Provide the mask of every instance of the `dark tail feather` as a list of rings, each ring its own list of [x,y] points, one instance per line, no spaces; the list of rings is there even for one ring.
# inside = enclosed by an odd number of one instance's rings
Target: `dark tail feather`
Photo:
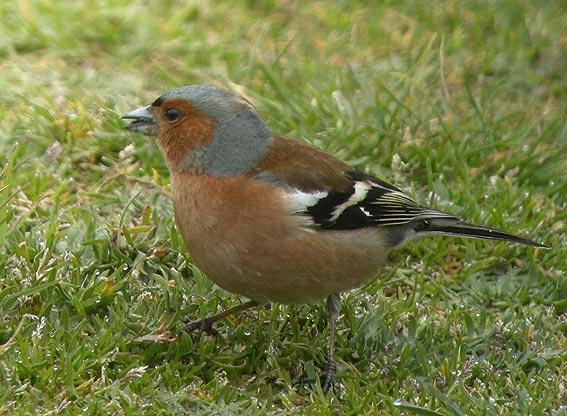
[[[424,220],[413,230],[418,234],[439,234],[474,238],[485,239],[499,240],[512,242],[540,248],[550,248],[550,246],[543,244],[499,230],[483,226],[468,223],[460,221],[456,221],[447,219],[436,219]]]

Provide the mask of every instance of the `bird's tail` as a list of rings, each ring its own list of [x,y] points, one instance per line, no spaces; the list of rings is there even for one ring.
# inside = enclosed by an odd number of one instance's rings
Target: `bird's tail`
[[[416,236],[435,235],[442,235],[457,236],[484,239],[499,240],[512,242],[540,248],[551,248],[548,246],[526,238],[520,237],[510,233],[489,227],[468,223],[456,218],[443,218],[433,217],[431,218],[423,219],[417,223],[413,229]]]

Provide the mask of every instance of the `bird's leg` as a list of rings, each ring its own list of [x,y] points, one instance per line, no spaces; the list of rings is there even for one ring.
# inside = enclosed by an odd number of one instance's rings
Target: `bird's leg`
[[[217,331],[212,327],[214,323],[222,319],[235,313],[237,313],[258,305],[258,303],[254,301],[249,301],[213,315],[203,318],[199,320],[191,321],[186,321],[184,328],[187,332],[197,331],[198,338],[204,332],[210,335],[216,335]]]
[[[335,340],[336,322],[340,309],[340,298],[339,294],[329,295],[326,301],[326,308],[329,315],[329,342],[328,359],[321,378],[321,388],[326,392],[333,384],[333,377],[336,372],[337,368],[334,358]]]

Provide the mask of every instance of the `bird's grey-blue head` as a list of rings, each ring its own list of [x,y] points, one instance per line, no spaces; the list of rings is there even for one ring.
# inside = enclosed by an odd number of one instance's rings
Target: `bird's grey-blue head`
[[[191,85],[177,88],[166,92],[150,105],[131,111],[122,117],[135,120],[128,128],[150,135],[158,135],[169,128],[172,116],[184,117],[183,110],[177,103],[184,101],[214,123],[215,127],[211,138],[203,145],[192,147],[181,165],[172,168],[185,169],[217,176],[228,176],[246,172],[252,168],[264,153],[272,134],[267,126],[250,103],[241,97],[217,86],[209,85]],[[181,140],[189,133],[186,127],[184,131],[176,131]]]
[[[238,113],[250,110],[255,111],[253,106],[245,99],[229,91],[214,85],[200,84],[196,85],[185,86],[173,89],[161,95],[151,106],[158,106],[167,100],[178,99],[186,100],[204,114],[216,120],[220,123],[225,120],[232,118]]]

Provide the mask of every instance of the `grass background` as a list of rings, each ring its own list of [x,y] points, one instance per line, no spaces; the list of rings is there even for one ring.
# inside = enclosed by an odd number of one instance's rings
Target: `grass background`
[[[71,3],[54,0],[13,0],[0,6],[0,414],[228,414],[567,415],[567,263],[566,244],[567,162],[567,5],[556,0],[379,1],[251,1],[237,2],[84,0]],[[337,343],[341,387],[325,396],[318,387],[297,383],[303,376],[314,377],[325,360],[328,334],[323,304],[253,310],[220,323],[218,337],[202,337],[198,342],[181,331],[183,318],[205,316],[241,301],[213,286],[191,263],[175,230],[168,196],[168,173],[156,145],[148,138],[123,132],[120,115],[174,87],[193,83],[216,83],[248,96],[274,131],[313,142],[351,164],[394,182],[422,202],[456,213],[472,221],[506,229],[552,245],[547,251],[499,243],[436,238],[417,243],[392,253],[392,265],[365,287],[344,296]]]

